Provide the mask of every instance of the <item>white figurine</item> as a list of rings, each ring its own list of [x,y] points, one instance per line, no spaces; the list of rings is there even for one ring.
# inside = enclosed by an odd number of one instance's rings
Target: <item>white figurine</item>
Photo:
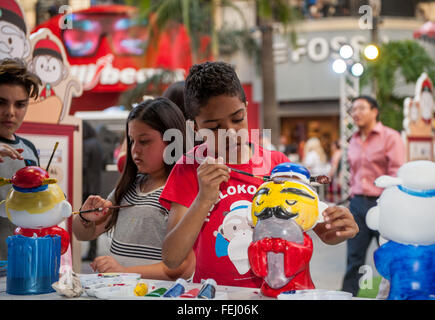
[[[381,176],[375,182],[376,186],[385,188],[378,201],[378,205],[369,210],[366,219],[368,227],[374,230],[378,230],[380,234],[387,242],[380,247],[374,254],[376,268],[383,277],[390,281],[390,291],[388,299],[435,299],[435,167],[435,163],[430,161],[415,161],[404,164],[397,172],[397,177]]]

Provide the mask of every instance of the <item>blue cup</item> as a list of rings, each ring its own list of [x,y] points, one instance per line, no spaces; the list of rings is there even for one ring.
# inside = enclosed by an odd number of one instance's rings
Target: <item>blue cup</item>
[[[24,295],[28,295],[50,293],[55,291],[51,285],[55,282],[59,280],[59,273],[61,253],[61,237],[57,235],[53,236],[37,237],[27,237],[20,235],[7,237],[8,253],[7,284],[6,289],[7,294]]]

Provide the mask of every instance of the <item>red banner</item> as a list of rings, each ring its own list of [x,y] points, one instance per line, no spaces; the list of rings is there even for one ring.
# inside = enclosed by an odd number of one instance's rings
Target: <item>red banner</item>
[[[170,70],[175,71],[173,81],[183,80],[187,73],[192,63],[189,37],[184,26],[180,24],[174,24],[158,37],[157,43],[148,44],[150,28],[148,23],[142,19],[135,19],[136,8],[122,5],[111,5],[109,6],[97,6],[64,15],[57,15],[46,22],[36,27],[33,32],[43,28],[48,28],[63,42],[71,68],[71,72],[83,85],[83,96],[73,99],[70,114],[83,110],[100,110],[117,104],[120,93],[133,87],[138,83],[143,82],[164,70]],[[203,40],[203,48],[205,52],[210,41],[206,36]]]

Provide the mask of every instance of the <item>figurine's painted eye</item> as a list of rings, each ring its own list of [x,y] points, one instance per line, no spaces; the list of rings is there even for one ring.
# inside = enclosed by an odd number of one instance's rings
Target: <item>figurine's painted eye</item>
[[[237,230],[237,226],[233,226],[233,230],[236,231]]]
[[[306,197],[314,200],[316,198],[307,192],[303,190],[297,188],[289,187],[291,188],[286,188],[282,189],[280,193],[287,193],[294,194],[300,196]]]
[[[291,201],[287,200],[285,200],[286,203],[291,206],[296,204],[298,202],[295,200]]]
[[[265,202],[263,200],[261,203],[257,201],[256,200],[256,205],[260,206],[261,205]]]
[[[253,199],[254,199],[259,196],[264,194],[267,195],[269,194],[270,189],[268,188],[262,188],[260,189],[259,189],[253,197]]]

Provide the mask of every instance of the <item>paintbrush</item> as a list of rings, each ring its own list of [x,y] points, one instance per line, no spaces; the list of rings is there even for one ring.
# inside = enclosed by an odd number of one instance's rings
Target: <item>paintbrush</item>
[[[54,155],[57,148],[59,144],[59,142],[56,142],[53,150],[48,163],[46,169],[47,173],[48,171],[48,170]]]
[[[229,168],[230,170],[241,174],[256,178],[260,179],[264,181],[268,181],[270,178],[270,176],[260,176],[237,169],[230,167]],[[186,154],[185,156],[188,158],[192,159],[196,159],[190,155]]]
[[[87,213],[92,212],[100,212],[104,210],[105,209],[110,209],[125,208],[135,206],[135,204],[129,204],[131,205],[126,205],[112,206],[104,208],[102,207],[87,210],[75,211],[71,213],[73,214]]]
[[[260,179],[264,181],[268,181],[270,178],[270,176],[260,176],[249,173],[241,170],[230,167],[229,167],[231,171],[232,171],[245,175],[256,178]]]
[[[269,175],[261,176],[256,175],[237,169],[230,167],[229,167],[231,171],[233,171],[241,174],[260,179],[264,181],[268,181],[270,180],[270,176]],[[310,183],[316,182],[317,183],[322,184],[326,184],[330,183],[330,179],[329,177],[324,175],[319,175],[321,176],[311,176],[310,179]],[[187,157],[191,159],[195,159],[190,155],[186,154],[186,158]]]

